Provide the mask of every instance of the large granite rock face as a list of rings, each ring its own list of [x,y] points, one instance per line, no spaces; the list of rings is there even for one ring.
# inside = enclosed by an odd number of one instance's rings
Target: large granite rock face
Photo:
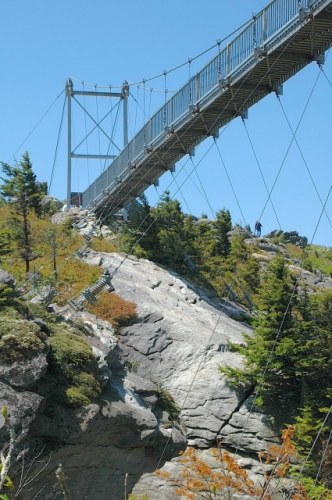
[[[136,303],[140,321],[132,326],[124,328],[120,331],[121,358],[123,363],[129,358],[137,363],[139,375],[152,380],[168,389],[181,409],[181,414],[187,429],[187,436],[190,444],[207,447],[215,443],[216,438],[223,435],[223,429],[232,425],[233,414],[239,410],[250,394],[250,388],[235,391],[229,388],[226,380],[218,371],[218,365],[241,366],[241,356],[229,351],[227,342],[243,343],[243,333],[250,334],[252,330],[248,325],[235,321],[227,315],[222,304],[216,305],[177,275],[166,271],[162,268],[148,261],[115,254],[104,254],[89,252],[86,260],[93,265],[96,261],[115,275],[112,280],[117,294],[128,300]],[[261,447],[261,437],[257,437],[254,430],[245,431],[252,433],[253,451]],[[270,423],[261,423],[266,426],[268,440],[271,436]],[[229,438],[229,445],[237,447],[236,439]]]

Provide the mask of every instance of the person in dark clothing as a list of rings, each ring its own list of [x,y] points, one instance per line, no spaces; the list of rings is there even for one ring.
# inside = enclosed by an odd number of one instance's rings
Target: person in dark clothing
[[[261,232],[262,224],[258,221],[256,221],[255,226],[255,235],[259,237],[261,236]]]

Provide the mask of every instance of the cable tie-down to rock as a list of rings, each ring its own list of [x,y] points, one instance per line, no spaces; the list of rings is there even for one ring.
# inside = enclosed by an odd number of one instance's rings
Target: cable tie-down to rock
[[[78,298],[77,300],[71,299],[68,300],[68,306],[69,306],[76,311],[81,311],[84,309],[83,304],[86,300],[91,304],[97,301],[99,297],[103,291],[113,292],[115,289],[111,281],[110,271],[106,270],[103,275],[99,278],[97,282],[90,287],[86,287]]]

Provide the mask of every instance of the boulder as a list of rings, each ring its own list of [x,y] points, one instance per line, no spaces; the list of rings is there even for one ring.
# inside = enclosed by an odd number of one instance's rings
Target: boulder
[[[10,425],[14,428],[17,435],[18,442],[22,441],[27,435],[32,423],[36,418],[43,406],[44,398],[32,392],[20,392],[16,391],[5,383],[0,382],[0,395],[1,407],[6,406],[8,411]],[[8,439],[8,428],[5,424],[4,417],[0,414],[0,449]]]
[[[0,318],[0,377],[10,385],[17,388],[24,389],[30,387],[41,377],[46,373],[48,364],[47,359],[49,348],[49,343],[46,336],[42,331],[38,325],[31,321],[2,318]]]
[[[274,230],[265,235],[265,238],[272,238],[276,237],[281,238],[284,243],[291,243],[298,246],[302,248],[306,247],[308,243],[307,237],[303,236],[299,236],[298,232],[294,231],[290,231]]]
[[[10,288],[14,288],[16,283],[14,277],[6,271],[0,269],[0,286],[2,285],[6,285],[10,287]]]
[[[54,298],[55,294],[55,288],[49,285],[41,287],[41,288],[38,292],[31,300],[32,303],[43,304],[47,304],[51,302]]]
[[[44,196],[44,197],[41,202],[42,206],[44,206],[46,210],[50,210],[51,208],[55,210],[60,210],[63,206],[63,202],[55,197],[51,196]]]

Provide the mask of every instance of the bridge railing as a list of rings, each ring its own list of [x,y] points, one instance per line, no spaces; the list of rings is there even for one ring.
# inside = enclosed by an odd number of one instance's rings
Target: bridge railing
[[[266,50],[288,30],[299,23],[299,0],[274,0],[258,14],[251,19],[246,27],[198,73],[194,76],[161,107],[148,121],[107,169],[83,194],[83,207],[86,207],[101,199],[104,191],[110,190],[118,183],[129,174],[129,170],[143,159],[145,154],[149,149],[159,146],[164,140],[170,130],[189,120],[195,107],[204,107],[219,90],[223,84],[229,82],[241,73],[247,65],[255,60],[255,50]],[[302,0],[303,9],[313,8],[324,0]]]

